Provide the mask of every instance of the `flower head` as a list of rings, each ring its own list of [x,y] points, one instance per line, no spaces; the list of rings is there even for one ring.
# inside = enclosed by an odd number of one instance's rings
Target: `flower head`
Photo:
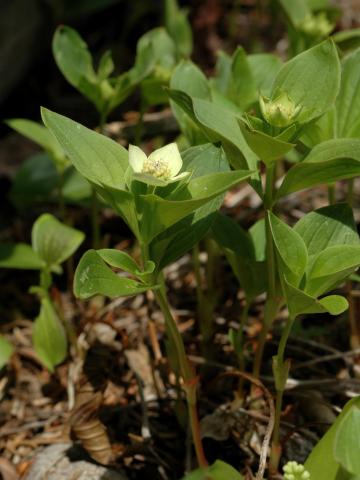
[[[294,123],[301,109],[301,106],[296,106],[295,102],[290,98],[286,92],[281,92],[274,100],[270,99],[260,96],[259,102],[262,114],[267,123],[276,127],[286,127]]]
[[[183,163],[176,143],[172,143],[156,150],[148,156],[138,147],[133,145],[129,145],[129,163],[134,173],[134,177],[135,179],[154,186],[164,186],[170,183],[176,182],[188,176],[191,172],[184,172],[179,174]]]
[[[306,16],[304,20],[300,26],[301,31],[302,31],[308,35],[315,37],[325,37],[331,33],[335,26],[336,25],[329,20],[324,12],[321,12],[315,15],[310,13]]]
[[[304,466],[294,461],[290,461],[284,466],[283,470],[285,475],[284,476],[284,480],[311,480],[310,474],[309,473],[305,468]]]

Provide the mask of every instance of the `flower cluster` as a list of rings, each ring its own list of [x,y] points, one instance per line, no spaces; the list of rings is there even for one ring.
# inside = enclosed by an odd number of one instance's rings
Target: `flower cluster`
[[[284,480],[311,480],[310,474],[309,473],[305,468],[304,466],[294,461],[290,461],[283,467],[284,475]]]
[[[301,106],[296,106],[295,102],[290,98],[286,92],[281,92],[278,96],[273,99],[268,98],[260,96],[259,102],[261,111],[263,116],[267,123],[275,127],[279,127],[283,128],[288,126],[295,122],[297,117],[301,110]]]

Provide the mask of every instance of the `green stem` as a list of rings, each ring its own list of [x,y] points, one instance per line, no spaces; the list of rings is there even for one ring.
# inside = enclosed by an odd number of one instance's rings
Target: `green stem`
[[[271,471],[275,473],[278,469],[281,452],[280,435],[280,426],[282,407],[283,395],[287,380],[289,367],[286,363],[284,358],[285,354],[285,351],[289,336],[293,325],[294,319],[289,317],[281,336],[276,357],[276,363],[273,364],[274,375],[276,388],[276,394],[275,415],[274,428],[272,438],[270,461]]]
[[[335,184],[329,184],[328,187],[328,200],[330,205],[335,204],[336,202],[336,195]]]
[[[92,189],[91,212],[92,239],[93,249],[98,249],[100,246],[100,224],[99,220],[100,206],[99,201],[97,197],[95,188],[93,186]],[[105,110],[100,113],[99,124],[98,129],[100,134],[104,134],[104,128],[106,124],[107,120],[107,111]]]
[[[161,287],[153,291],[156,300],[164,316],[166,331],[172,348],[176,354],[178,364],[181,376],[183,380],[183,389],[186,395],[190,423],[195,450],[199,466],[204,468],[208,465],[203,448],[201,436],[200,424],[197,412],[197,379],[187,357],[182,337],[178,329],[176,322],[171,313],[162,274],[161,273],[155,278],[148,279],[154,284],[159,283],[160,278]],[[149,260],[149,245],[140,243],[143,265]]]
[[[192,255],[194,272],[196,283],[197,311],[197,315],[204,348],[204,351],[206,351],[207,344],[212,335],[211,328],[211,318],[209,322],[208,314],[208,307],[202,285],[203,284],[201,271],[200,258],[200,253],[199,244],[197,244],[193,247],[193,251]]]
[[[238,360],[239,369],[241,372],[245,372],[245,367],[244,344],[244,332],[248,319],[249,310],[250,306],[250,302],[246,299],[241,315],[239,327],[236,338],[236,352]],[[244,381],[245,381],[244,377],[240,377],[238,388],[238,392],[239,398],[243,398],[243,391]]]
[[[237,353],[239,368],[243,373],[245,371],[245,367],[244,346],[244,330],[246,325],[248,321],[248,317],[250,305],[248,301],[246,301],[243,309],[241,315],[240,320],[239,329],[237,333],[237,348],[238,350]]]
[[[63,170],[62,170],[58,172],[59,176],[58,190],[59,204],[59,215],[62,221],[66,221],[66,214],[65,201],[63,193],[64,179],[64,174]]]
[[[100,235],[99,212],[99,202],[97,197],[95,188],[93,187],[92,186],[92,190],[91,213],[92,236],[92,241],[93,247],[94,249],[98,249],[100,244]]]
[[[140,105],[140,112],[138,124],[137,123],[135,134],[135,145],[140,145],[142,139],[144,124],[144,116],[146,108],[143,98],[141,98]]]
[[[180,373],[183,379],[184,385],[183,387],[186,395],[188,408],[189,417],[194,445],[198,462],[200,467],[206,467],[208,464],[204,452],[201,437],[200,424],[197,411],[197,402],[196,398],[197,380],[186,354],[184,344],[176,323],[171,313],[166,295],[161,289],[154,291],[155,298],[159,305],[164,316],[167,333],[175,348],[180,369]]]
[[[264,349],[268,332],[277,314],[279,306],[279,301],[276,296],[276,268],[274,247],[269,217],[268,212],[271,212],[273,208],[273,203],[275,176],[276,172],[274,165],[267,168],[264,202],[265,212],[265,224],[266,246],[267,278],[267,296],[265,305],[264,320],[261,333],[259,338],[259,342],[255,357],[253,370],[253,374],[257,379],[260,373]]]
[[[354,179],[350,179],[349,181],[348,179],[348,187],[346,200],[347,202],[351,206],[353,205],[354,195]]]

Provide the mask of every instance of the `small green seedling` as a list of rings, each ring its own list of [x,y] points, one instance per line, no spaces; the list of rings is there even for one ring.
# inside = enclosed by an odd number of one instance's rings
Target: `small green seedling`
[[[0,244],[0,268],[8,268],[38,270],[40,274],[39,285],[31,287],[30,291],[39,296],[41,304],[40,312],[33,325],[33,342],[34,348],[39,358],[52,373],[55,367],[65,359],[67,352],[67,338],[64,326],[54,305],[51,300],[49,292],[52,282],[52,273],[58,274],[62,273],[61,264],[69,258],[77,249],[84,239],[84,233],[63,224],[50,214],[43,214],[35,222],[32,229],[32,245],[4,243]]]

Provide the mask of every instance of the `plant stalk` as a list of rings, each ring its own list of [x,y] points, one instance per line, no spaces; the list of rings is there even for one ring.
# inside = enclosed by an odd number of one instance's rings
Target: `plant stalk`
[[[280,426],[282,407],[283,395],[288,375],[289,364],[284,360],[285,350],[294,320],[294,318],[289,317],[281,336],[276,357],[276,364],[274,361],[273,368],[275,381],[276,391],[275,416],[274,427],[272,439],[270,458],[270,470],[275,473],[278,470],[281,452],[280,435]]]
[[[206,467],[208,464],[204,452],[201,437],[200,424],[197,411],[197,401],[196,397],[197,383],[197,379],[194,374],[193,370],[186,355],[184,344],[176,323],[171,313],[166,295],[162,289],[154,290],[155,298],[160,307],[165,319],[167,333],[176,351],[180,372],[184,383],[183,388],[185,392],[187,401],[189,418],[196,455],[200,467]]]
[[[265,214],[266,255],[267,269],[267,296],[265,305],[264,320],[261,333],[260,334],[258,347],[256,351],[253,370],[253,377],[258,378],[260,373],[264,350],[265,345],[268,332],[277,314],[279,306],[279,300],[276,296],[276,272],[275,255],[272,234],[268,212],[272,212],[273,206],[274,186],[276,173],[275,164],[267,168],[264,200]]]

